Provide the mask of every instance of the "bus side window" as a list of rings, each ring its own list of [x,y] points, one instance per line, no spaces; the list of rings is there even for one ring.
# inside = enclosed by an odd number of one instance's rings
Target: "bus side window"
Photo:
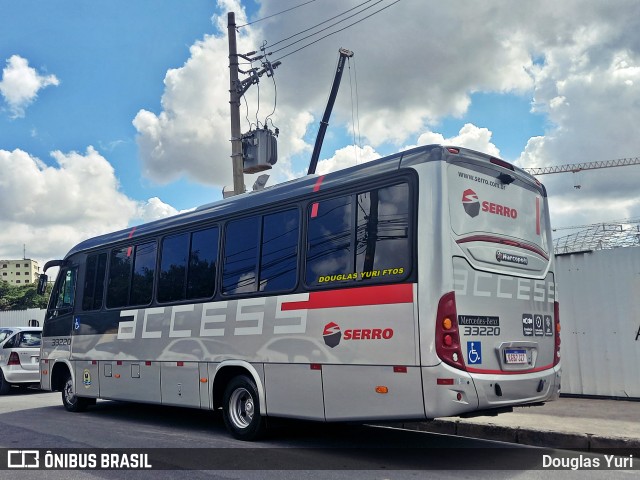
[[[107,253],[97,254],[87,256],[82,305],[83,311],[99,310],[102,306],[102,301],[106,268]]]
[[[128,297],[131,274],[131,262],[132,264],[131,251],[132,247],[123,247],[125,248],[112,249],[110,255],[110,260],[106,303],[108,308],[114,308],[126,306],[128,303]]]
[[[288,290],[294,288],[297,282],[297,266],[299,235],[299,212],[297,208],[263,216],[263,222],[259,291],[271,291]]]
[[[330,282],[334,284],[352,280],[348,275],[354,273],[352,244],[351,240],[352,226],[352,196],[345,196],[312,203],[309,207],[306,253],[306,284],[312,286],[320,285]]]
[[[356,270],[362,274],[358,278],[362,280],[383,281],[397,280],[409,274],[411,263],[411,245],[409,239],[409,188],[407,183],[372,190],[358,195],[356,242]]]
[[[152,301],[153,287],[155,272],[157,247],[156,242],[150,242],[135,246],[135,252],[131,284],[130,305],[143,305],[148,304]]]
[[[282,291],[293,289],[297,282],[297,267],[299,232],[299,212],[296,208],[260,216],[254,216],[229,222],[225,234],[225,242],[222,289],[222,294],[239,294],[244,293]]]
[[[157,298],[159,302],[180,301],[186,299],[210,298],[214,295],[216,280],[216,265],[218,253],[218,226],[189,233],[183,233],[166,237],[162,240],[160,270],[158,280],[158,287]]]
[[[374,283],[386,283],[402,281],[410,274],[412,262],[412,244],[410,238],[410,191],[408,182],[369,190],[354,196],[346,196],[322,200],[309,204],[306,252],[306,284],[311,287],[319,286],[356,285],[361,282]]]
[[[222,294],[235,294],[256,292],[257,278],[258,250],[260,217],[256,216],[246,218],[232,221],[227,224],[225,235],[225,244],[223,264]]]
[[[114,308],[132,305],[144,305],[150,303],[152,298],[157,249],[155,241],[138,245],[111,250],[107,292],[107,308]]]
[[[164,302],[179,301],[185,299],[185,280],[188,261],[190,236],[187,232],[166,237],[162,240],[160,269],[158,281],[158,288],[157,297],[159,302]]]
[[[205,230],[197,231],[192,234],[189,256],[189,266],[187,278],[187,298],[191,299],[212,297],[215,291],[218,250],[219,232],[218,227],[214,227]]]

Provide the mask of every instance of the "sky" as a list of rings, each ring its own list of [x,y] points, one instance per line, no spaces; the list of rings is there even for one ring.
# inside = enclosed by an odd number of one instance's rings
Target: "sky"
[[[222,187],[231,184],[227,12],[235,12],[239,53],[264,49],[270,62],[281,61],[273,77],[264,76],[248,90],[241,104],[242,131],[265,126],[278,129],[278,162],[270,172],[269,186],[305,175],[336,67],[339,47],[355,52],[344,74],[319,161],[318,173],[346,167],[418,145],[433,143],[455,144],[492,154],[525,168],[637,157],[640,153],[640,1],[579,0],[520,2],[513,0],[310,0],[60,0],[56,2],[0,0],[0,259],[32,258],[41,262],[60,257],[83,239],[178,213],[222,198]],[[559,229],[615,220],[640,218],[640,165],[539,177],[549,192],[552,226]],[[250,191],[256,176],[247,175],[244,182]]]

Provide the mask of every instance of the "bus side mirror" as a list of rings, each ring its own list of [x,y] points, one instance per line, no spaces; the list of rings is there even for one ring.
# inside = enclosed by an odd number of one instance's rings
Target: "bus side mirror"
[[[41,274],[39,277],[37,289],[37,293],[40,295],[44,295],[48,281],[48,276],[45,274]]]

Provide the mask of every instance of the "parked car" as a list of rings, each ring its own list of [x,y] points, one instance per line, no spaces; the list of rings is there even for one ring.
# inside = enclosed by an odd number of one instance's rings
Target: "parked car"
[[[0,395],[7,394],[13,385],[22,386],[39,385],[40,381],[39,362],[42,328],[34,327],[1,327],[0,332]]]

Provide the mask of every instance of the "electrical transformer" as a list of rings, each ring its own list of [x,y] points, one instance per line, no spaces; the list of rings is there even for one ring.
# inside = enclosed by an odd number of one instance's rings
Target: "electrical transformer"
[[[243,168],[243,172],[249,174],[255,173],[269,169],[277,162],[277,140],[276,135],[270,130],[265,128],[251,131],[242,135]]]

